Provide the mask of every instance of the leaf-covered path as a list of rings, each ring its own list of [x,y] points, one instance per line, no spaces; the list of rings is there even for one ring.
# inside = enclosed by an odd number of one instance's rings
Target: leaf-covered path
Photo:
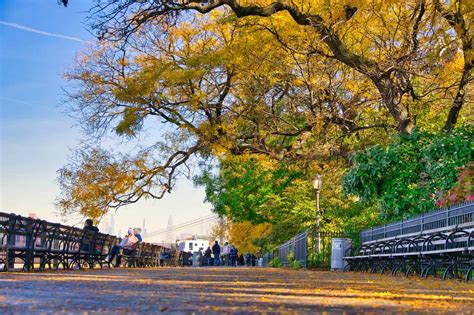
[[[158,269],[126,269],[32,273],[0,273],[0,314],[34,313],[38,312],[47,313],[95,312],[108,313],[157,313],[162,312],[185,313],[252,313],[256,312],[277,313],[321,313],[325,311],[332,313],[374,313],[385,314],[389,312],[452,313],[474,313],[474,285],[453,281],[442,281],[435,279],[404,278],[358,273],[341,273],[259,268],[162,268]]]

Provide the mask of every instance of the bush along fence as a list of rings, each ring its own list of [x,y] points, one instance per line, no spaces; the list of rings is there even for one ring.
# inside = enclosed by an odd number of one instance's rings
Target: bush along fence
[[[280,260],[282,266],[287,267],[300,268],[302,267],[307,268],[307,252],[308,236],[308,232],[304,231],[278,247],[278,256]]]
[[[346,269],[356,271],[378,272],[382,273],[389,272],[394,276],[401,272],[407,276],[415,274],[424,277],[431,275],[446,278],[463,278],[467,281],[472,281],[474,277],[474,202],[468,202],[447,208],[439,209],[405,220],[369,229],[361,232],[361,245],[356,247],[352,254],[347,253],[345,259],[348,264]]]
[[[110,263],[104,260],[113,246],[119,244],[121,240],[115,236],[101,233],[84,230],[79,228],[13,214],[0,213],[0,272],[19,268],[25,270],[92,268],[106,266],[110,267]],[[167,264],[178,264],[182,259],[180,252],[169,252],[163,257],[166,249],[158,245],[138,241],[134,250],[129,251],[127,255],[121,255],[121,262],[123,266],[136,267],[149,267],[160,266],[165,258]]]
[[[318,248],[318,237],[315,230],[301,232],[288,241],[280,245],[273,251],[262,255],[263,266],[302,268],[329,270],[331,266],[332,240],[335,238],[348,238],[352,240],[352,244],[356,246],[359,244],[359,234],[353,233],[333,233],[323,232],[319,233],[319,251]]]

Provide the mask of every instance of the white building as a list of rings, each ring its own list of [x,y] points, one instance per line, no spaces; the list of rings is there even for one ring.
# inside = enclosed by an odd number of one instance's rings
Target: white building
[[[191,239],[187,240],[177,241],[178,249],[185,252],[191,253],[201,251],[205,251],[210,245],[209,241],[210,240],[197,238],[198,239]]]

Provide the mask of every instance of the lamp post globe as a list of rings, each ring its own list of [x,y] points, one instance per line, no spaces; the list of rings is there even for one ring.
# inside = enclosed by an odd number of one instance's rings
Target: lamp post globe
[[[322,179],[321,175],[317,174],[312,181],[313,187],[316,191],[319,191],[321,189],[322,183]]]

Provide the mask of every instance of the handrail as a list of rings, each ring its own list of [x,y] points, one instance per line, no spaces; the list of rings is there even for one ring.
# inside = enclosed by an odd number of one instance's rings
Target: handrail
[[[450,228],[461,224],[470,223],[474,224],[474,202],[466,202],[449,207],[437,209],[408,219],[379,226],[364,230],[360,234],[362,243],[391,237],[395,237],[406,234],[413,233],[423,233],[432,230],[443,228]]]

